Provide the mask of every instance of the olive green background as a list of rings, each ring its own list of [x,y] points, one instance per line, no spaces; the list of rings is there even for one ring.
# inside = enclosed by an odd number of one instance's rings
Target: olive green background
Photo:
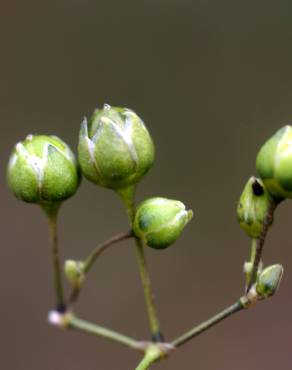
[[[115,344],[79,333],[61,331],[48,325],[46,318],[53,301],[46,221],[38,207],[16,201],[6,187],[5,170],[10,151],[15,143],[31,133],[57,134],[75,149],[81,119],[103,103],[131,107],[144,119],[155,141],[157,152],[155,167],[139,186],[138,199],[158,195],[181,200],[194,210],[194,218],[176,245],[164,251],[146,250],[162,326],[168,340],[235,301],[243,290],[242,265],[249,252],[249,241],[237,224],[235,214],[236,203],[247,178],[255,173],[255,156],[261,144],[278,128],[292,121],[292,1],[124,0],[59,0],[55,1],[2,1],[0,18],[1,190],[1,232],[0,265],[1,291],[0,368],[7,370],[86,370],[134,369],[139,360],[139,355]],[[266,263],[282,263],[286,269],[279,294],[251,309],[227,320],[179,350],[169,360],[156,365],[156,369],[181,370],[258,370],[291,369],[292,317],[292,253],[291,249],[292,201],[286,201],[277,211],[274,226],[269,234],[264,257]],[[121,246],[108,252],[97,264],[86,285],[76,312],[82,317],[142,339],[148,338],[148,326],[140,283],[131,242],[124,242]],[[125,213],[116,195],[110,191],[98,188],[84,180],[76,196],[64,204],[60,220],[60,239],[63,257],[83,258],[96,243],[128,227]]]

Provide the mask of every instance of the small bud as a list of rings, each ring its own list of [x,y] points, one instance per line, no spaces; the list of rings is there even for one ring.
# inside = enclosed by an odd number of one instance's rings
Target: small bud
[[[10,157],[7,173],[8,184],[10,188],[18,198],[26,202],[44,205],[55,203],[59,203],[73,195],[76,191],[80,182],[80,178],[74,155],[68,146],[62,140],[55,136],[35,135],[37,136],[29,135],[24,141],[17,144]]]
[[[251,275],[253,267],[253,263],[249,261],[245,261],[247,262],[244,262],[243,269],[244,274],[245,274],[249,277]],[[261,272],[262,272],[263,268],[263,263],[261,260],[258,267],[257,275],[258,277]]]
[[[109,105],[105,105],[103,109],[96,109],[88,124],[85,118],[82,124],[80,132],[78,149],[79,153],[79,161],[82,171],[87,179],[98,185],[117,190],[117,189],[126,188],[136,183],[149,171],[153,164],[154,160],[154,146],[151,138],[143,122],[132,110],[125,108],[110,107]]]
[[[237,218],[239,223],[241,227],[249,236],[253,238],[257,238],[260,236],[264,223],[267,219],[266,218],[271,202],[271,198],[264,186],[261,180],[254,177],[251,177],[246,184],[239,200],[237,208]]]
[[[262,297],[266,298],[271,296],[275,294],[278,289],[281,279],[283,275],[283,269],[282,265],[276,264],[275,264],[264,269],[259,276],[257,281],[256,288],[257,293]]]
[[[187,211],[184,204],[182,202],[158,197],[150,198],[142,202],[137,209],[134,221],[133,229],[135,236],[141,239],[149,246],[156,249],[163,249],[174,243],[180,235],[187,223],[189,222],[193,215],[193,211]]]
[[[82,261],[67,260],[66,262],[65,260],[64,270],[66,277],[73,287],[80,287],[83,282],[85,277],[84,272],[84,262]]]
[[[292,198],[292,127],[288,125],[279,130],[262,146],[257,156],[256,163],[257,170],[267,190],[275,199],[279,201],[286,198]]]

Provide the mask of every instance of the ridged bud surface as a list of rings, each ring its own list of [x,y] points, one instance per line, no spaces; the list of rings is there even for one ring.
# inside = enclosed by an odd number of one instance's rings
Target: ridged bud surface
[[[106,104],[103,109],[97,109],[88,122],[85,118],[81,126],[78,149],[79,155],[79,162],[83,173],[87,179],[98,185],[116,190],[130,186],[138,182],[150,169],[153,165],[154,159],[154,146],[151,138],[143,122],[132,110],[125,108],[112,107]]]
[[[35,135],[30,135],[22,142],[18,143],[10,157],[7,172],[8,185],[17,197],[25,202],[43,204],[57,203],[61,202],[70,197],[76,192],[80,182],[80,177],[76,161],[74,155],[66,143],[55,136]]]

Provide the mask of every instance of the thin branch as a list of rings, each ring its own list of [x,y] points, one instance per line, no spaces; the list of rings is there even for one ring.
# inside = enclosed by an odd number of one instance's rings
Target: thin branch
[[[152,337],[153,342],[163,342],[163,336],[160,331],[160,327],[156,309],[154,301],[154,297],[152,291],[150,277],[145,257],[144,250],[144,246],[141,240],[135,237],[135,244],[136,258],[139,270],[143,288],[145,300],[150,326]],[[124,189],[120,189],[118,193],[127,211],[127,212],[131,226],[133,225],[136,209],[134,200],[135,194],[135,186],[129,187]]]
[[[56,297],[56,304],[57,310],[61,311],[65,310],[65,303],[64,299],[63,286],[61,268],[59,253],[57,233],[57,212],[52,214],[48,215],[49,233],[50,237],[51,251],[52,259],[52,263],[54,275],[54,282]]]
[[[211,318],[190,330],[185,333],[170,343],[175,347],[179,347],[192,339],[213,326],[230,316],[237,312],[238,312],[247,307],[246,302],[247,298],[245,297],[240,298],[237,302],[230,306]]]
[[[135,238],[136,246],[136,258],[141,278],[144,294],[147,311],[151,330],[152,336],[152,340],[155,342],[163,341],[162,335],[160,332],[160,327],[157,314],[156,308],[154,302],[154,298],[151,287],[151,283],[149,274],[146,262],[144,251],[144,247],[141,240]]]
[[[270,206],[268,210],[264,221],[263,226],[260,237],[257,240],[256,249],[253,264],[252,270],[250,275],[250,279],[247,287],[247,291],[248,293],[255,282],[256,282],[258,269],[260,263],[264,245],[267,233],[272,223],[273,219],[273,215],[276,208],[278,204],[275,200],[271,200]]]
[[[66,320],[66,325],[65,327],[81,331],[113,341],[131,348],[140,351],[144,351],[143,342],[140,342],[132,338],[119,333],[101,326],[99,326],[89,322],[76,317],[74,315],[70,315]]]
[[[146,351],[144,356],[141,361],[138,365],[135,370],[145,370],[149,369],[150,365],[159,360],[166,357],[165,355],[158,345],[151,345]]]
[[[86,259],[84,263],[83,272],[85,276],[86,276],[91,269],[98,257],[106,250],[110,247],[117,244],[119,242],[132,237],[132,231],[130,231],[126,232],[120,233],[103,242],[96,246],[96,247],[89,255]],[[69,302],[71,304],[73,304],[78,298],[82,287],[82,283],[81,285],[74,287],[70,295]]]

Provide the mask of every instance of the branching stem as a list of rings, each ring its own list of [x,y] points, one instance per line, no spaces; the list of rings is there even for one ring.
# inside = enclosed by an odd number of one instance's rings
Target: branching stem
[[[272,223],[273,219],[273,215],[276,208],[278,204],[277,202],[271,199],[270,206],[268,210],[264,221],[262,230],[260,236],[257,240],[255,253],[252,270],[250,275],[250,279],[247,287],[247,291],[248,293],[255,282],[256,282],[258,270],[261,259],[262,254],[265,241],[268,230]]]
[[[163,341],[163,337],[160,331],[160,327],[158,318],[151,286],[151,282],[149,273],[145,257],[144,248],[143,242],[139,239],[135,237],[136,258],[139,270],[143,288],[145,300],[152,337],[152,340],[155,342]],[[119,190],[118,192],[126,208],[130,222],[131,226],[132,226],[134,220],[136,209],[134,200],[135,192],[135,187],[131,187]]]
[[[235,313],[247,307],[244,303],[246,301],[246,297],[243,297],[236,302],[232,305],[228,307],[216,315],[207,320],[190,330],[185,333],[170,343],[175,347],[179,347],[192,339],[213,326]]]
[[[87,275],[96,261],[99,256],[106,250],[110,247],[117,244],[119,242],[132,237],[132,233],[133,232],[130,231],[126,232],[120,233],[103,242],[96,246],[96,247],[89,255],[86,259],[84,263],[83,271],[84,275]],[[69,303],[72,304],[77,301],[79,295],[82,288],[82,284],[73,288],[71,294],[70,293]]]
[[[149,369],[150,365],[157,361],[161,358],[161,352],[158,346],[152,345],[154,346],[150,346],[146,352],[143,358],[135,370],[145,370]]]
[[[119,333],[114,331],[78,318],[73,315],[69,315],[69,316],[66,320],[66,327],[77,330],[81,331],[113,341],[131,348],[139,351],[143,351],[143,345],[138,341],[132,338]]]

